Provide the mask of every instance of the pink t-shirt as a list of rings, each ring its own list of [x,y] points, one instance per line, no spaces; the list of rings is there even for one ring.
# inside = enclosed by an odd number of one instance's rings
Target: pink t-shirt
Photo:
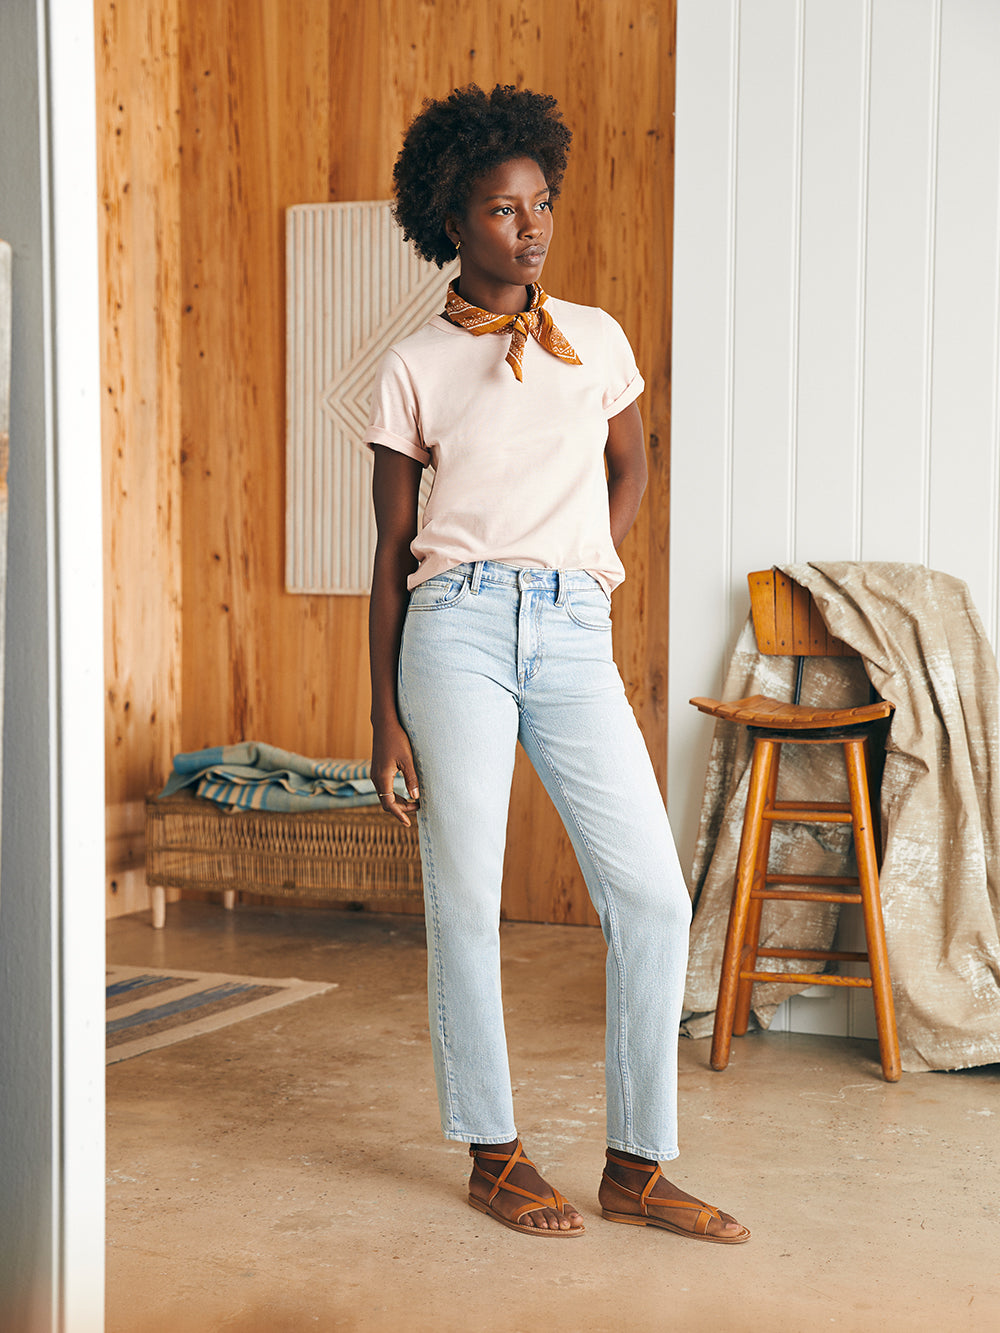
[[[438,316],[384,354],[377,373],[366,440],[401,452],[435,469],[433,485],[412,550],[420,565],[409,581],[410,588],[463,562],[490,560],[523,567],[587,570],[610,592],[624,579],[624,570],[612,543],[604,456],[609,420],[637,398],[645,387],[624,332],[604,310],[549,298],[545,307],[578,354],[582,365],[564,363],[529,337],[524,351],[523,382],[518,382],[505,359],[510,336],[491,334],[476,336]]]

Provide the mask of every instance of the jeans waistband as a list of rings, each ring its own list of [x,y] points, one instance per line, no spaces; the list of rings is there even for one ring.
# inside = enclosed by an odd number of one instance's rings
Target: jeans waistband
[[[468,577],[471,581],[471,592],[476,593],[482,585],[508,586],[513,588],[546,590],[554,592],[560,600],[565,591],[573,588],[586,589],[600,586],[596,579],[585,570],[564,570],[521,567],[492,561],[465,562],[449,570],[447,574]]]

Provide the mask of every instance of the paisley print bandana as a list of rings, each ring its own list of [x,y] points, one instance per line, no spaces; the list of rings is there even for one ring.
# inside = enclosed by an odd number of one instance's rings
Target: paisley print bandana
[[[448,289],[445,312],[448,319],[474,335],[511,333],[511,342],[505,358],[519,382],[523,381],[522,364],[523,354],[528,336],[533,337],[547,351],[569,364],[582,364],[574,349],[554,323],[550,314],[543,307],[548,297],[538,284],[530,285],[531,301],[528,310],[515,315],[497,315],[469,304],[457,292],[452,282]]]

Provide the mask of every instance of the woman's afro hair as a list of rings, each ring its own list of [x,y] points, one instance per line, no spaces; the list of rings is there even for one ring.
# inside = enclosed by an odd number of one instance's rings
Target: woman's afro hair
[[[518,157],[531,157],[540,167],[553,200],[559,193],[572,132],[563,122],[554,97],[498,84],[489,94],[474,84],[453,91],[446,99],[425,101],[422,109],[410,125],[394,168],[395,219],[421,256],[440,267],[455,257],[457,249],[444,230],[446,217],[463,217],[473,183],[502,163]]]

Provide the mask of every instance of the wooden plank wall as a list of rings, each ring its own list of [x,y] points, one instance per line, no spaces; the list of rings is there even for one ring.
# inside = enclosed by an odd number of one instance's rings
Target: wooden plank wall
[[[178,307],[181,443],[179,457],[182,642],[180,743],[185,748],[257,738],[312,754],[366,756],[369,744],[365,598],[290,596],[283,591],[284,210],[294,203],[389,197],[392,165],[403,130],[423,100],[468,82],[511,82],[555,93],[576,136],[545,280],[547,289],[578,301],[603,305],[620,320],[632,338],[649,387],[641,403],[650,439],[651,483],[646,505],[624,554],[630,578],[614,600],[618,659],[661,777],[665,776],[670,292],[674,0],[545,0],[530,10],[514,0],[469,5],[463,0],[384,0],[366,6],[344,0],[304,0],[293,6],[232,0],[170,0],[178,9],[181,288]],[[518,769],[512,806],[504,911],[513,919],[594,922],[568,842],[532,774]],[[162,761],[163,750],[149,747],[120,786],[134,795],[138,776]]]
[[[160,785],[180,742],[181,567],[180,444],[180,154],[178,0],[95,0],[95,29],[101,265],[102,391],[106,697],[107,907],[111,916],[140,909],[148,903],[143,874],[142,803],[146,792]]]

